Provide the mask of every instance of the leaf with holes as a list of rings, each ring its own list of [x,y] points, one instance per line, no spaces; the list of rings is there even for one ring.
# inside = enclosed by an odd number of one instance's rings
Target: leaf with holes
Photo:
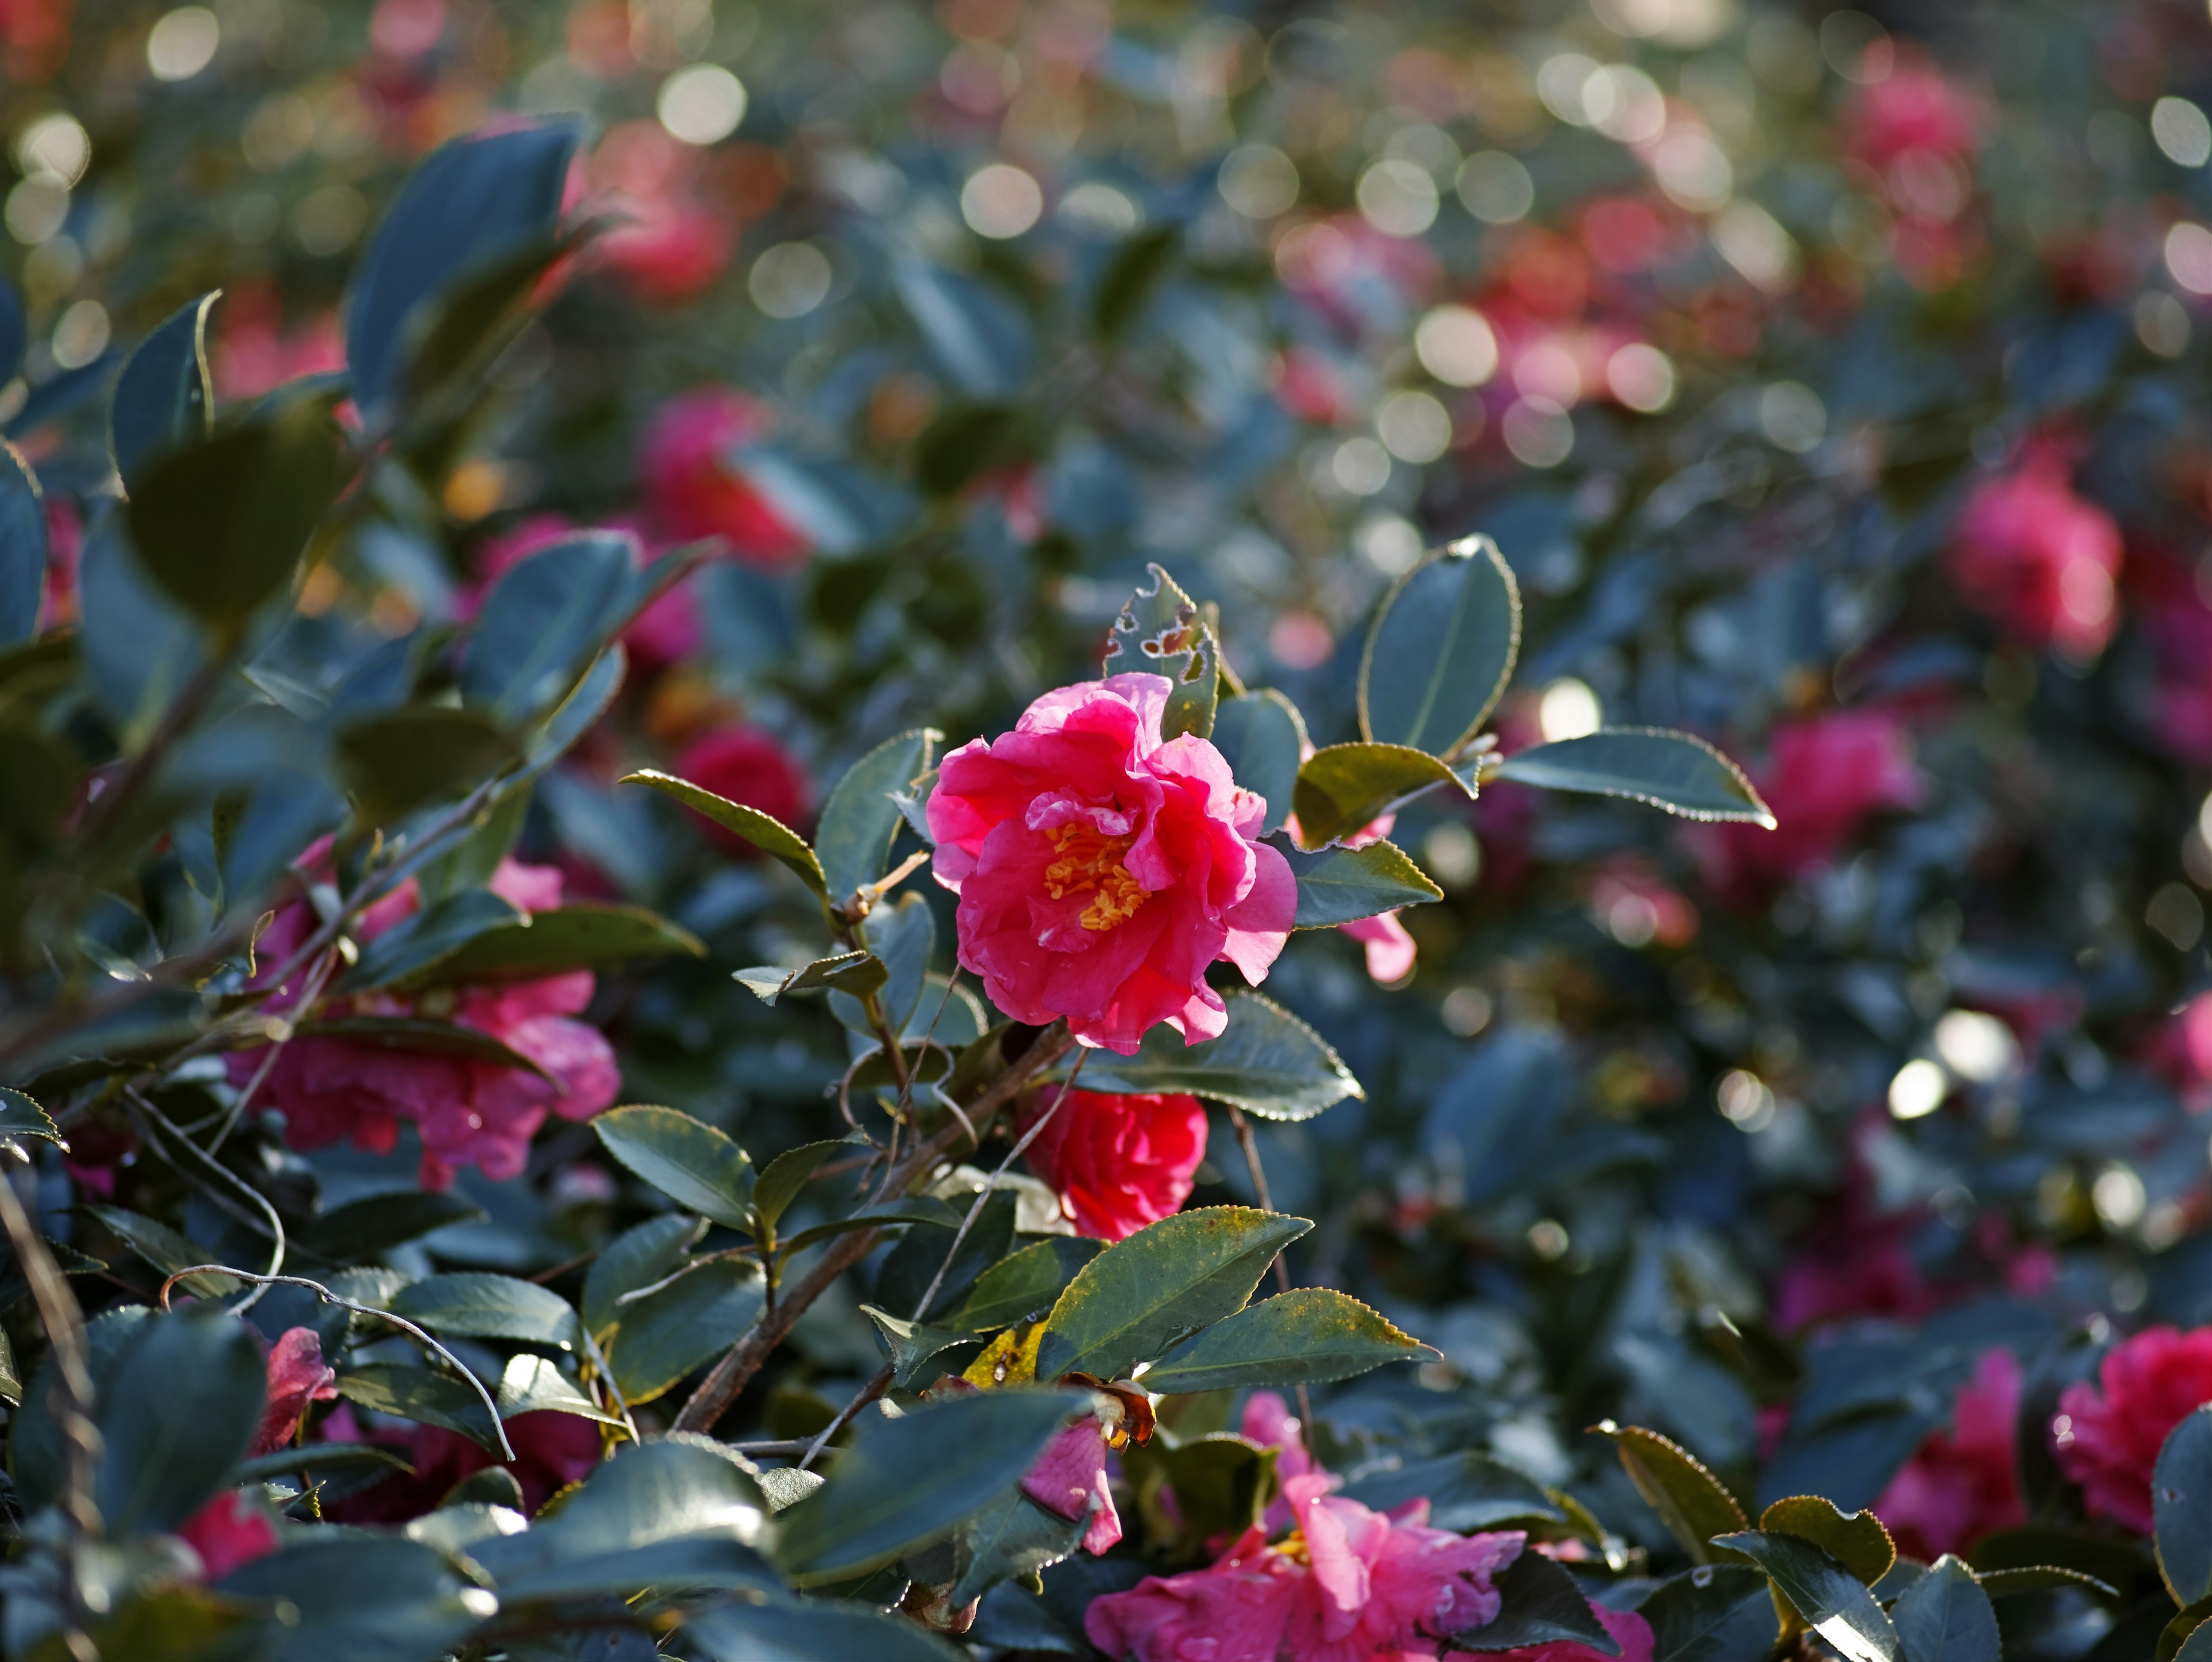
[[[1103,670],[1107,677],[1135,672],[1165,676],[1173,685],[1163,715],[1161,737],[1164,741],[1189,733],[1206,739],[1213,729],[1219,690],[1218,648],[1194,601],[1157,563],[1147,564],[1152,586],[1137,587],[1113,624]]]

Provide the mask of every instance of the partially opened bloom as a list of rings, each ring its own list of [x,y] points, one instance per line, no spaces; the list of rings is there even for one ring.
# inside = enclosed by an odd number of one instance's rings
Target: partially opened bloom
[[[1108,1439],[1106,1428],[1096,1415],[1090,1415],[1058,1433],[1020,1482],[1023,1492],[1049,1511],[1070,1519],[1090,1518],[1082,1544],[1093,1555],[1104,1553],[1121,1539],[1122,1531],[1107,1470]]]
[[[1280,951],[1296,917],[1296,880],[1280,853],[1256,841],[1266,816],[1264,800],[1237,786],[1225,759],[1209,741],[1188,734],[1163,743],[1160,722],[1172,685],[1163,676],[1132,673],[1049,692],[1031,703],[1010,734],[967,744],[946,758],[927,808],[938,880],[958,893],[959,963],[983,978],[988,997],[1010,1017],[1039,1026],[1064,1016],[1082,1042],[1133,1055],[1145,1032],[1164,1020],[1194,1044],[1224,1030],[1227,1007],[1205,980],[1209,965],[1225,959],[1256,986]]]
[[[1059,1196],[1063,1213],[1081,1234],[1116,1242],[1175,1213],[1189,1196],[1207,1143],[1207,1123],[1202,1105],[1188,1095],[1115,1095],[1077,1090],[1065,1094],[1055,1088],[1041,1093],[1021,1117],[1024,1130],[1043,1121],[1025,1155],[1030,1171]]]
[[[1896,1539],[1900,1551],[1929,1562],[1946,1552],[1963,1554],[1986,1533],[2026,1522],[2015,1470],[2013,1435],[2021,1382],[2017,1365],[2008,1350],[1992,1348],[1978,1358],[1972,1377],[1957,1392],[1952,1426],[1927,1438],[1875,1502],[1875,1510]]]
[[[2185,1331],[2160,1325],[2148,1328],[2117,1345],[2103,1358],[2095,1383],[2078,1382],[2064,1391],[2052,1428],[2057,1461],[2068,1477],[2081,1485],[2087,1510],[2148,1536],[2154,1523],[2150,1478],[2166,1435],[2196,1408],[2212,1400],[2212,1326]]]
[[[217,1493],[177,1527],[176,1533],[193,1548],[209,1580],[219,1580],[246,1563],[276,1551],[280,1543],[268,1506],[246,1490],[234,1489]]]
[[[296,1327],[285,1330],[271,1347],[267,1359],[266,1389],[263,1414],[248,1452],[253,1457],[271,1452],[289,1442],[313,1401],[336,1398],[336,1371],[323,1360],[319,1336],[313,1329]]]

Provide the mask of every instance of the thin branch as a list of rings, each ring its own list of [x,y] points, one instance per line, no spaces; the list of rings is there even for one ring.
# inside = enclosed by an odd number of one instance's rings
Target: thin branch
[[[882,1396],[893,1378],[894,1368],[887,1363],[856,1394],[812,1441],[799,1462],[798,1470],[806,1470],[833,1437],[857,1412]]]
[[[1241,1109],[1232,1104],[1225,1105],[1234,1129],[1243,1150],[1261,1208],[1272,1213],[1275,1210],[1253,1129]],[[1303,1425],[1310,1436],[1313,1422],[1310,1395],[1306,1385],[1302,1382],[1295,1387]],[[1291,1291],[1291,1283],[1285,1256],[1279,1251],[1273,1265],[1279,1294]]]
[[[243,1195],[261,1210],[265,1222],[264,1231],[273,1241],[270,1262],[264,1275],[275,1278],[283,1268],[287,1251],[287,1238],[280,1216],[267,1198],[197,1145],[134,1086],[125,1086],[124,1093],[133,1118],[138,1121],[142,1134],[148,1134],[149,1125],[158,1125],[164,1135],[147,1137],[158,1147],[172,1142],[238,1194]],[[235,1216],[241,1216],[235,1206],[205,1182],[186,1172],[182,1174]],[[234,1310],[241,1315],[264,1297],[268,1288],[262,1286],[240,1303]]]

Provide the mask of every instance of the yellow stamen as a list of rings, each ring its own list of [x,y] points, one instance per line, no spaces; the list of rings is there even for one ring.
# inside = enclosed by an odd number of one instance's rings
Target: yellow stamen
[[[1049,834],[1060,857],[1048,866],[1042,876],[1050,898],[1060,901],[1071,893],[1095,897],[1079,918],[1083,928],[1094,932],[1107,931],[1130,919],[1150,896],[1121,862],[1134,839],[1130,836],[1109,837],[1085,825],[1068,824],[1054,828]]]

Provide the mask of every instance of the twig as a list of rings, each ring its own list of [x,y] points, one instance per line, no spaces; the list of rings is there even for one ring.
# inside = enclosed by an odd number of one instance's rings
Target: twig
[[[1252,1127],[1238,1106],[1226,1104],[1231,1122],[1242,1148],[1260,1207],[1269,1213],[1275,1210]],[[1307,1386],[1302,1382],[1295,1387],[1304,1429],[1310,1436],[1313,1423],[1311,1405]],[[1279,1294],[1290,1292],[1291,1284],[1285,1257],[1279,1251],[1273,1264]]]
[[[890,1364],[885,1364],[839,1412],[808,1447],[798,1464],[798,1470],[806,1470],[836,1434],[860,1409],[881,1397],[890,1383],[894,1371]]]
[[[149,1122],[159,1126],[164,1135],[148,1138],[158,1146],[172,1141],[237,1192],[242,1194],[261,1209],[265,1220],[265,1230],[273,1242],[270,1262],[264,1275],[273,1278],[283,1269],[287,1252],[287,1237],[280,1217],[268,1199],[200,1148],[134,1086],[125,1086],[124,1094],[143,1134]],[[234,1312],[242,1315],[264,1296],[268,1288],[262,1286],[235,1306]],[[235,1215],[240,1215],[233,1203],[227,1202],[202,1180],[185,1176]]]
[[[850,1267],[862,1259],[874,1247],[881,1229],[871,1227],[851,1231],[833,1239],[809,1273],[725,1353],[687,1402],[675,1422],[675,1430],[709,1432],[802,1314]],[[1058,1061],[1075,1042],[1064,1022],[1056,1022],[969,1105],[976,1125],[982,1126],[1037,1073]],[[947,1123],[920,1144],[889,1174],[879,1193],[906,1193],[913,1184],[930,1173],[962,1134],[957,1124]]]
[[[612,1369],[586,1324],[580,1318],[579,1325],[584,1345],[590,1361],[614,1403],[628,1434],[634,1445],[642,1441],[626,1401],[614,1376]]]
[[[171,1290],[178,1282],[193,1275],[218,1274],[240,1281],[267,1286],[282,1285],[302,1287],[313,1292],[324,1301],[352,1312],[390,1322],[443,1358],[476,1391],[489,1412],[506,1462],[517,1458],[493,1397],[479,1378],[450,1350],[420,1326],[391,1312],[344,1299],[322,1284],[307,1278],[286,1275],[258,1275],[218,1263],[203,1263],[179,1269],[163,1281],[157,1295],[157,1306],[165,1312],[168,1310]]]
[[[209,1153],[218,1151],[243,1117],[245,1111],[268,1078],[289,1043],[296,1033],[298,1023],[287,1020],[283,1032],[270,1044],[252,1075],[223,1116],[211,1140]],[[314,962],[294,1009],[311,1016],[328,982],[338,954],[328,950]]]

